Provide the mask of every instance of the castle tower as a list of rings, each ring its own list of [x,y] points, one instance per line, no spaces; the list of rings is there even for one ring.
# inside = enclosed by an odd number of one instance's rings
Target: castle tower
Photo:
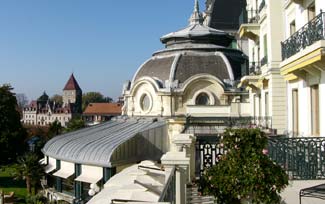
[[[82,111],[82,107],[81,109],[82,103],[82,91],[75,78],[73,74],[71,74],[71,75],[65,86],[63,90],[63,106],[68,106],[71,104],[73,108],[73,112],[77,113],[81,113]]]

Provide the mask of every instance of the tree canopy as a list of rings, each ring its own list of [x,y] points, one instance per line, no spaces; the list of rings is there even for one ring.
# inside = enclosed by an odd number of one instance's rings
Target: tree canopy
[[[27,189],[27,191],[30,195],[32,193],[32,189],[34,189],[33,193],[36,194],[38,189],[40,185],[40,180],[45,173],[44,170],[44,165],[39,162],[39,157],[34,153],[27,153],[23,156],[18,158],[18,162],[14,166],[15,171],[13,172],[12,172],[14,177],[19,180],[25,180]]]
[[[50,100],[55,102],[57,104],[63,104],[63,99],[61,95],[57,94],[53,95],[50,99]]]
[[[85,110],[85,109],[89,103],[98,103],[111,102],[112,100],[112,98],[108,97],[104,97],[101,93],[97,92],[86,92],[88,93],[84,93],[82,97],[82,109]]]
[[[2,85],[0,88],[0,148],[0,164],[6,163],[17,159],[15,158],[24,151],[24,142],[26,135],[26,131],[23,127],[20,121],[20,116],[17,110],[17,101],[14,93],[12,92],[13,88],[9,85]]]
[[[73,131],[86,127],[85,122],[81,119],[83,118],[77,117],[75,118],[74,118],[69,121],[65,130],[65,132],[69,132]]]
[[[16,93],[17,104],[19,109],[21,110],[26,106],[28,105],[28,100],[27,96],[23,93],[18,93],[17,95]]]
[[[212,194],[222,203],[240,203],[240,201],[247,200],[253,203],[260,203],[271,204],[280,203],[280,198],[279,194],[288,184],[288,177],[284,170],[278,165],[272,162],[266,154],[267,136],[266,138],[265,133],[258,129],[228,129],[225,134],[221,144],[226,148],[227,152],[219,158],[219,162],[214,166],[206,171],[203,177],[202,187],[205,194]]]

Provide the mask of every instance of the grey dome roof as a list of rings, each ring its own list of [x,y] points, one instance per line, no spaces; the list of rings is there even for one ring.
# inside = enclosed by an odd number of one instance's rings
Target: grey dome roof
[[[247,74],[247,70],[243,70],[242,64],[246,63],[247,57],[240,51],[235,49],[227,48],[234,38],[224,31],[214,29],[202,24],[203,20],[198,7],[198,2],[196,1],[193,13],[192,13],[189,26],[179,31],[168,34],[162,37],[161,40],[166,46],[166,48],[153,54],[153,56],[140,67],[134,76],[132,83],[134,84],[138,80],[144,77],[152,77],[163,89],[164,83],[167,79],[171,83],[176,81],[181,84],[195,75],[206,74],[216,77],[221,81],[229,81],[238,80],[243,74]]]
[[[143,77],[150,77],[158,80],[163,82],[167,80],[174,81],[176,80],[180,83],[184,83],[188,79],[193,76],[199,74],[209,74],[218,78],[222,81],[226,79],[233,79],[233,75],[232,71],[228,69],[227,63],[223,57],[213,52],[201,53],[203,52],[187,52],[177,53],[177,52],[172,55],[166,55],[168,56],[160,55],[153,57],[142,65],[136,74],[133,80],[134,82],[138,80]]]

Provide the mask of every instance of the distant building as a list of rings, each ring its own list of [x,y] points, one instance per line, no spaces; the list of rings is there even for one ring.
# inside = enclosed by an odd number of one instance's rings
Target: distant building
[[[44,92],[42,96],[41,96],[36,100],[32,101],[29,106],[25,107],[23,111],[23,123],[29,125],[34,125],[45,126],[49,125],[55,121],[60,122],[62,126],[66,126],[69,121],[76,115],[81,114],[82,95],[82,91],[73,75],[73,73],[70,77],[63,90],[63,103],[61,104],[56,103],[50,100],[48,95]]]
[[[112,117],[116,116],[121,115],[122,112],[121,107],[122,105],[119,103],[90,103],[86,108],[84,112],[83,113],[83,118],[87,125],[89,125],[89,126],[98,124],[102,122],[110,120]]]

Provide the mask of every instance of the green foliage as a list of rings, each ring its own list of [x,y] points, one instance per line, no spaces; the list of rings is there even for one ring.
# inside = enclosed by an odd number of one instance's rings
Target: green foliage
[[[63,127],[62,127],[60,122],[56,120],[57,121],[55,121],[49,125],[48,139],[52,138],[54,136],[61,134],[63,130]]]
[[[24,182],[24,181],[19,180],[19,181],[13,179],[12,174],[13,170],[14,172],[14,168],[10,165],[7,166],[2,166],[0,169],[0,188],[5,194],[9,194],[11,192],[15,192],[15,203],[25,203],[25,198],[27,193],[26,190],[26,186]]]
[[[35,194],[37,195],[30,195],[26,196],[26,204],[43,204],[48,203],[46,198],[44,197],[40,194]]]
[[[0,86],[0,148],[0,164],[8,163],[16,160],[17,156],[21,154],[24,150],[24,141],[27,134],[25,129],[21,125],[19,112],[17,110],[17,101],[14,93],[12,93],[12,87],[9,85]]]
[[[267,145],[267,138],[264,133],[258,129],[228,129],[225,133],[222,143],[227,150],[227,153],[221,156],[219,163],[206,171],[201,184],[204,193],[214,195],[217,199],[223,203],[239,203],[241,199],[246,199],[250,200],[254,203],[274,204],[280,202],[280,198],[279,194],[288,184],[288,177],[284,170],[279,166],[275,164],[269,159],[267,155],[263,154],[263,150]]]
[[[56,94],[54,95],[50,98],[50,100],[55,102],[57,104],[63,104],[63,99],[61,95]]]
[[[34,194],[35,194],[40,186],[40,180],[45,174],[44,169],[44,165],[40,164],[38,155],[30,152],[31,153],[27,153],[21,157],[18,158],[18,163],[13,166],[14,170],[12,174],[15,179],[20,180],[25,180],[27,189],[27,191],[30,195],[32,193],[32,189],[34,189]]]
[[[86,127],[85,123],[80,117],[76,117],[76,118],[71,119],[67,125],[66,130],[65,128],[65,132],[69,132],[73,131]]]
[[[83,93],[82,100],[82,110],[85,110],[89,103],[99,103],[110,102],[113,100],[109,97],[104,97],[101,93],[97,92],[89,92],[84,94]]]

